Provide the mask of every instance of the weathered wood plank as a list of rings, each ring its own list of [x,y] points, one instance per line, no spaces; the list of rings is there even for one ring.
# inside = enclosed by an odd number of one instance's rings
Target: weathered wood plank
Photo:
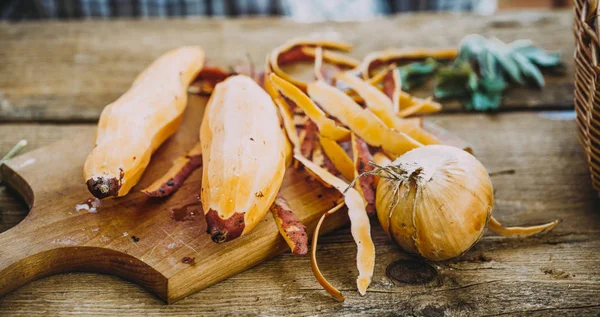
[[[0,106],[0,121],[30,121],[35,120],[58,121],[95,121],[104,106],[118,98],[128,87],[137,73],[166,50],[186,44],[199,44],[203,46],[211,63],[222,66],[246,60],[247,53],[260,65],[269,50],[293,37],[320,34],[334,34],[356,45],[352,56],[361,58],[371,51],[394,47],[455,47],[465,35],[472,33],[494,36],[506,41],[518,39],[532,39],[545,49],[561,51],[567,66],[567,76],[547,77],[547,86],[543,91],[518,89],[512,91],[505,97],[503,109],[544,108],[571,108],[573,103],[573,65],[571,56],[574,46],[571,29],[572,13],[568,11],[507,12],[491,17],[457,14],[422,14],[402,15],[362,22],[299,24],[289,20],[267,18],[223,20],[192,19],[95,21],[9,24],[0,23]],[[461,111],[458,102],[449,102],[445,111]],[[421,96],[432,94],[429,90],[416,92]]]
[[[533,224],[559,218],[564,221],[548,235],[526,239],[509,239],[487,234],[477,246],[459,259],[433,264],[438,273],[433,281],[420,286],[391,281],[385,274],[388,264],[400,259],[413,259],[391,243],[376,224],[373,229],[377,255],[374,282],[366,298],[358,296],[354,289],[356,272],[354,263],[355,247],[348,229],[338,231],[321,239],[319,253],[321,269],[333,284],[345,291],[347,302],[338,304],[321,289],[311,274],[309,258],[285,254],[170,306],[153,297],[142,288],[114,277],[89,274],[71,274],[52,277],[32,283],[0,299],[0,315],[18,316],[47,315],[140,315],[157,316],[169,313],[176,316],[214,313],[252,315],[362,314],[381,315],[455,315],[459,316],[517,314],[574,316],[584,314],[596,314],[600,309],[600,201],[591,187],[583,153],[576,141],[575,123],[567,113],[543,113],[522,112],[496,115],[470,115],[460,114],[434,116],[431,120],[471,142],[477,155],[491,172],[514,170],[514,173],[500,173],[493,177],[496,194],[496,216],[508,225]],[[94,129],[91,125],[24,125],[0,125],[0,153],[7,151],[18,139],[25,138],[36,144],[49,142],[47,135],[67,136],[85,129]],[[9,200],[5,193],[0,193],[0,205],[5,213]],[[23,206],[14,211],[24,215]]]

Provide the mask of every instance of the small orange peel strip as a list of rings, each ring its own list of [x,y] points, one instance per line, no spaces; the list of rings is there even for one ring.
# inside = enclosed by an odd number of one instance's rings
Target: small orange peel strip
[[[322,73],[323,57],[323,51],[321,47],[316,47],[318,48],[312,50],[314,50],[314,56],[315,60],[314,67],[315,78],[318,80],[322,80],[325,81],[325,79]]]
[[[336,142],[323,136],[319,135],[320,144],[324,152],[328,157],[336,168],[346,180],[351,181],[354,177],[354,165],[352,160],[341,146]]]
[[[313,121],[309,119],[304,126],[304,128],[300,134],[300,153],[305,157],[310,158],[312,157],[312,153],[315,147],[315,143],[317,142],[318,135],[317,126]]]
[[[387,75],[395,69],[397,68],[396,64],[392,63],[387,67],[380,70],[372,77],[367,80],[367,82],[371,85],[375,86],[382,82]]]
[[[433,113],[441,111],[442,107],[439,103],[433,101],[430,97],[426,99],[422,99],[411,96],[412,105],[409,106],[402,109],[397,112],[397,117],[404,118],[413,115],[420,115]]]
[[[355,70],[362,75],[365,80],[370,78],[370,71],[380,65],[392,62],[398,62],[404,60],[415,60],[430,57],[437,59],[455,59],[459,51],[455,48],[437,49],[411,48],[404,48],[402,49],[389,49],[368,54],[361,63]]]
[[[301,108],[308,117],[315,122],[318,127],[320,134],[336,141],[349,139],[350,135],[350,131],[342,126],[338,126],[335,121],[327,117],[325,113],[302,91],[291,83],[273,73],[268,76],[271,85],[276,91],[296,104],[300,108]]]
[[[541,233],[546,232],[554,228],[559,222],[558,220],[548,223],[540,225],[535,226],[523,227],[505,227],[492,216],[488,223],[488,228],[499,235],[504,236],[514,236],[525,237]]]
[[[387,127],[404,133],[420,143],[427,145],[442,143],[434,136],[421,129],[415,127],[395,115],[394,108],[392,102],[385,93],[381,92],[380,90],[357,77],[345,72],[340,72],[336,77],[348,85],[364,99],[367,106]]]
[[[282,197],[278,196],[270,208],[280,233],[294,254],[303,255],[308,252],[308,237],[306,231],[306,227],[297,217],[289,206],[288,202]]]
[[[393,108],[394,112],[398,113],[402,107],[402,103],[401,103],[403,94],[404,95],[408,95],[408,93],[403,92],[402,89],[402,84],[400,71],[397,67],[392,70],[392,77],[394,85],[394,87],[391,100],[392,100]],[[440,108],[441,110],[441,105]]]
[[[149,186],[141,191],[146,195],[150,197],[166,197],[171,195],[181,187],[189,175],[196,169],[202,166],[202,154],[201,145],[198,141],[185,155],[179,157],[173,161],[173,164],[169,170],[160,178],[155,181]]]
[[[316,255],[319,234],[321,226],[325,219],[329,216],[333,214],[346,204],[342,202],[331,209],[322,215],[317,224],[313,235],[311,249],[311,267],[314,275],[320,285],[330,294],[339,301],[343,302],[345,299],[341,292],[331,284],[327,280],[323,275],[320,270],[318,266]]]
[[[321,48],[322,50],[322,59],[327,62],[341,67],[352,68],[357,67],[360,63],[360,61],[346,55],[338,53],[338,52],[330,50],[326,50]],[[306,55],[312,57],[316,57],[317,51],[320,46],[314,47],[306,46],[302,46],[301,51]]]
[[[380,166],[384,166],[389,164],[392,162],[390,158],[382,152],[377,152],[373,154],[373,162],[378,165]]]
[[[271,51],[269,59],[269,63],[274,73],[302,90],[305,90],[307,83],[303,81],[295,79],[282,70],[280,66],[281,59],[279,58],[285,53],[299,46],[306,47],[306,46],[313,47],[319,46],[325,48],[343,51],[349,51],[352,46],[346,43],[332,40],[322,39],[317,39],[297,38],[289,41]]]
[[[373,170],[373,166],[368,163],[374,160],[366,143],[352,132],[351,140],[354,168],[354,179],[356,179],[355,187],[365,201],[367,214],[372,217],[376,213],[375,206],[375,175],[363,175],[360,177],[362,173]]]
[[[309,83],[308,92],[311,98],[318,102],[325,111],[339,120],[370,145],[383,148],[387,152],[397,156],[401,155],[414,148],[421,146],[422,144],[404,133],[396,131],[388,127],[376,116],[368,109],[364,109],[354,102],[351,97],[336,88],[321,81]]]
[[[365,295],[372,278],[374,269],[375,253],[375,248],[371,236],[369,218],[366,211],[364,202],[360,194],[353,188],[348,188],[348,184],[311,161],[296,153],[294,157],[304,165],[305,167],[321,177],[326,182],[330,184],[344,195],[344,201],[348,209],[348,215],[350,219],[352,236],[357,246],[357,266],[359,274],[357,281],[358,290],[360,295]],[[342,296],[335,288],[331,287],[331,289],[325,288],[328,292],[338,299],[343,300]],[[313,243],[313,253],[316,252],[316,244]],[[326,285],[331,286],[328,282]],[[333,289],[335,292],[329,291]]]

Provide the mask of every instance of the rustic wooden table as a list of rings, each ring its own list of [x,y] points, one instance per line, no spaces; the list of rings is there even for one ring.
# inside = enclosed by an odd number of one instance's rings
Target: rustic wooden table
[[[396,260],[415,260],[390,242],[377,225],[372,229],[378,253],[374,281],[367,296],[362,298],[354,290],[354,264],[355,246],[348,229],[339,230],[320,240],[320,261],[322,269],[334,285],[341,286],[347,296],[346,303],[336,302],[321,289],[312,275],[309,258],[285,254],[169,306],[136,285],[112,276],[78,273],[49,277],[29,284],[0,299],[0,316],[66,315],[203,315],[210,314],[277,315],[356,314],[441,316],[446,315],[562,315],[597,314],[600,310],[600,200],[591,187],[584,154],[577,143],[573,107],[573,45],[570,11],[548,12],[507,12],[491,17],[450,14],[404,15],[370,22],[301,24],[279,19],[206,20],[186,19],[138,21],[0,24],[0,153],[4,153],[20,139],[29,140],[27,151],[93,128],[102,108],[125,91],[137,72],[167,49],[187,44],[200,44],[205,48],[212,63],[222,66],[245,59],[247,53],[259,62],[269,49],[291,37],[316,33],[337,33],[356,45],[352,54],[360,58],[370,51],[392,47],[414,46],[437,47],[454,46],[468,33],[479,33],[508,41],[520,38],[532,39],[545,49],[561,51],[567,66],[567,76],[547,78],[547,87],[542,91],[514,89],[506,96],[501,112],[494,114],[464,113],[457,103],[447,103],[445,112],[429,119],[471,142],[477,155],[490,172],[510,171],[492,176],[496,192],[495,216],[508,225],[541,223],[558,218],[563,220],[555,230],[546,235],[527,239],[503,238],[488,234],[470,251],[458,259],[432,264],[437,271],[434,281],[419,286],[396,282],[386,274],[386,268]],[[27,214],[26,205],[9,189],[0,184],[0,233],[13,226]]]

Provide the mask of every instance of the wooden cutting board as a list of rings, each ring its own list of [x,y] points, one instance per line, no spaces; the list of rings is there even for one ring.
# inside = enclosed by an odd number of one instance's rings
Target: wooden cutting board
[[[0,167],[0,178],[23,196],[31,210],[21,223],[0,235],[0,296],[30,281],[49,275],[77,271],[97,272],[116,275],[141,285],[165,301],[171,303],[249,268],[289,249],[280,235],[272,217],[269,213],[250,234],[223,244],[215,244],[206,233],[206,223],[197,201],[201,186],[201,169],[195,171],[172,197],[165,199],[152,199],[139,192],[168,170],[173,160],[187,151],[199,139],[199,128],[207,98],[191,95],[181,129],[155,153],[139,184],[125,197],[106,200],[98,212],[76,211],[75,206],[84,202],[91,197],[84,183],[82,166],[93,145],[94,134],[83,133],[18,157]],[[331,208],[340,196],[335,190],[323,188],[319,183],[307,180],[307,173],[289,168],[286,174],[281,192],[311,234],[321,214]],[[347,216],[341,211],[326,221],[322,233],[328,232],[347,223]],[[172,208],[184,210],[187,204],[187,211],[196,213],[196,218],[180,221],[170,218]],[[183,263],[186,257],[195,259],[193,264]]]

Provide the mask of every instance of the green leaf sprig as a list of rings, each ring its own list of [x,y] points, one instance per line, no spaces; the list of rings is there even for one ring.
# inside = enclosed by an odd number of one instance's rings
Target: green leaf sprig
[[[474,34],[466,37],[461,41],[458,57],[449,65],[445,65],[433,59],[429,59],[423,62],[413,63],[400,67],[403,88],[408,90],[421,85],[433,76],[435,80],[434,96],[439,99],[456,98],[462,99],[468,110],[484,111],[498,109],[500,105],[504,91],[512,84],[518,86],[535,86],[541,88],[546,84],[540,68],[556,68],[561,66],[560,53],[549,53],[533,45],[531,41],[525,40],[518,40],[507,44],[495,38],[487,39],[480,35]]]

